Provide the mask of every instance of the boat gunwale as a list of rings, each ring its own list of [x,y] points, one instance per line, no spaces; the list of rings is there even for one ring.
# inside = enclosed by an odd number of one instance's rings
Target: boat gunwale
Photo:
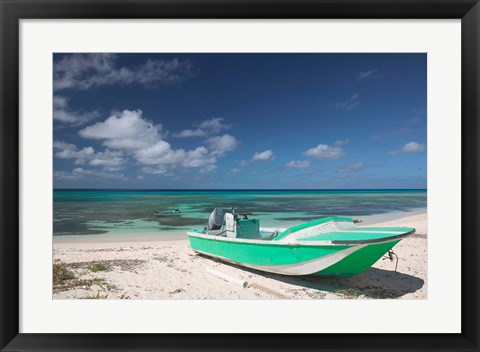
[[[214,235],[210,235],[202,233],[187,231],[187,235],[190,237],[195,237],[212,240],[236,243],[257,244],[269,244],[285,246],[285,245],[294,246],[339,246],[352,245],[373,244],[386,243],[398,240],[411,235],[415,233],[416,229],[412,229],[411,231],[401,234],[382,238],[366,240],[341,240],[319,241],[303,241],[300,239],[294,241],[270,240],[257,240],[249,239],[231,238]]]
[[[411,231],[401,234],[379,239],[361,240],[333,240],[332,243],[337,244],[345,245],[348,244],[368,244],[377,243],[388,242],[406,237],[412,235],[416,232],[416,229],[412,229]],[[383,241],[384,239],[388,239],[388,241]]]

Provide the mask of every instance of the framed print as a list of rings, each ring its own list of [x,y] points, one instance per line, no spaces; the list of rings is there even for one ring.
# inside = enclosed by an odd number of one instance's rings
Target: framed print
[[[304,2],[147,2],[119,1],[92,3],[87,1],[29,2],[2,1],[1,81],[2,87],[1,350],[143,350],[196,349],[373,350],[478,350],[478,168],[479,4],[475,1],[343,1],[336,3],[320,0]]]

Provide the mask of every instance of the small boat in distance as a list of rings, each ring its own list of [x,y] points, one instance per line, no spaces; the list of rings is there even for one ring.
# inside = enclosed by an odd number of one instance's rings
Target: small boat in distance
[[[172,209],[157,211],[156,211],[152,213],[156,216],[171,216],[180,215],[181,213],[181,212],[177,207],[176,209]]]
[[[415,228],[395,227],[357,227],[351,218],[341,217],[328,217],[287,228],[268,228],[260,227],[259,220],[249,218],[249,214],[227,212],[220,208],[215,208],[209,217],[208,226],[201,230],[192,230],[187,232],[191,247],[196,252],[228,262],[263,271],[286,275],[333,275],[346,277],[361,273],[369,268],[402,239],[414,233]]]

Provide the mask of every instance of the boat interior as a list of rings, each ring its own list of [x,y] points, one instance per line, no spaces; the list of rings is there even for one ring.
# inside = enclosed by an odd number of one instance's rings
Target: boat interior
[[[304,241],[329,241],[338,243],[345,242],[380,242],[385,240],[403,237],[414,233],[415,229],[411,228],[387,227],[357,227],[354,223],[353,219],[344,217],[331,217],[319,219],[289,228],[268,228],[260,227],[260,223],[258,219],[249,218],[250,213],[236,213],[232,207],[232,212],[227,212],[221,208],[215,208],[209,217],[208,226],[200,233],[216,236],[232,238],[271,241],[287,240]]]

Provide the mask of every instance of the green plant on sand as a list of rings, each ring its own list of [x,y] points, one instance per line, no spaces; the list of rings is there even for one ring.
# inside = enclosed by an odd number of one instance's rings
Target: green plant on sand
[[[103,278],[96,277],[92,278],[80,278],[69,268],[78,268],[77,264],[65,263],[58,261],[53,264],[53,288],[54,292],[59,292],[80,287],[87,289],[91,289],[95,285],[99,286],[103,290],[114,291],[118,289],[116,285],[108,282]],[[100,263],[93,263],[92,266],[93,267],[92,271],[97,271],[108,270],[110,266]],[[103,298],[93,296],[97,299]],[[93,264],[102,264],[100,265],[95,265]]]
[[[107,299],[108,297],[108,295],[104,295],[100,294],[100,291],[98,291],[96,295],[84,297],[84,299]]]
[[[57,285],[61,285],[65,283],[65,281],[72,280],[76,278],[73,272],[69,270],[65,264],[61,262],[58,262],[53,264],[53,282],[54,286]]]
[[[357,290],[353,288],[345,288],[347,289],[342,289],[335,291],[336,294],[341,295],[345,298],[348,299],[356,298],[362,294]]]
[[[110,268],[111,267],[107,264],[100,262],[95,262],[88,266],[88,269],[93,272],[104,271],[108,271]]]

